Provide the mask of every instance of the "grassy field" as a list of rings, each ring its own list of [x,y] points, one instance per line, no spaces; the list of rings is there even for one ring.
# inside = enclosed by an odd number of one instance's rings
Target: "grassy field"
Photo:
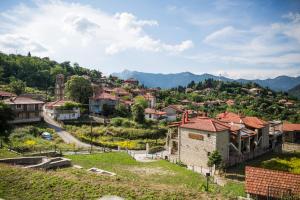
[[[204,178],[198,174],[177,165],[162,160],[157,162],[145,163],[137,162],[125,153],[99,153],[101,154],[81,155],[66,156],[72,159],[73,164],[81,165],[84,169],[67,168],[54,171],[45,171],[22,169],[10,166],[0,165],[0,198],[11,199],[96,199],[104,195],[117,195],[129,199],[227,199],[240,195],[244,195],[243,184],[229,183],[224,187],[222,187],[210,184],[210,193],[204,192]],[[110,171],[115,172],[117,176],[111,177],[95,175],[85,170],[91,167],[96,167]]]

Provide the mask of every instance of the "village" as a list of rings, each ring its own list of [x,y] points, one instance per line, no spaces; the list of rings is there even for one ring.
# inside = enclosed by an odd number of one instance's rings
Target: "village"
[[[159,88],[142,88],[136,79],[119,80],[119,86],[115,85],[117,78],[102,78],[96,83],[91,83],[92,93],[86,105],[67,98],[65,91],[66,80],[63,74],[57,74],[54,92],[54,101],[46,102],[36,95],[32,94],[25,94],[17,95],[9,92],[1,91],[0,95],[1,101],[9,106],[15,114],[15,118],[8,123],[15,125],[22,124],[35,124],[43,121],[51,128],[55,130],[64,143],[72,144],[74,148],[89,149],[91,155],[93,148],[95,153],[101,148],[107,151],[125,151],[136,160],[142,162],[151,162],[155,160],[164,160],[184,167],[205,177],[213,176],[213,184],[224,186],[228,178],[222,176],[222,172],[248,162],[258,160],[266,155],[285,155],[284,152],[300,152],[300,124],[285,122],[277,119],[266,121],[258,117],[245,115],[229,111],[222,112],[213,117],[203,110],[191,109],[197,107],[212,107],[219,105],[233,106],[236,102],[232,99],[216,100],[210,100],[202,102],[196,102],[186,99],[181,100],[176,104],[170,104],[164,107],[159,102],[158,97]],[[299,174],[246,165],[243,172],[245,176],[245,199],[295,197],[300,194],[300,178]],[[133,111],[137,106],[136,123],[150,123],[147,130],[155,131],[154,126],[161,127],[162,134],[158,137],[145,135],[146,139],[138,142],[139,146],[129,145],[135,140],[121,140],[114,143],[114,137],[108,142],[97,142],[94,138],[109,137],[110,134],[122,134],[120,133],[111,133],[113,129],[104,129],[101,134],[97,132],[97,125],[106,126],[119,126],[125,130],[123,126],[126,115]],[[125,111],[125,116],[121,119],[112,117],[120,105]],[[251,88],[246,91],[255,98],[263,90],[259,88]],[[278,103],[282,104],[287,109],[295,103],[290,100],[281,98]],[[63,160],[54,162],[57,167],[71,164],[72,160]],[[53,136],[49,133],[45,132],[40,136],[50,141]],[[201,91],[195,91],[191,88],[186,88],[185,93],[201,93]],[[85,128],[69,125],[75,123],[86,124]],[[86,136],[80,136],[74,132],[79,131],[87,132]],[[114,174],[116,173],[94,168],[102,173]],[[90,80],[87,76],[81,77]],[[4,158],[1,162],[7,162]],[[128,121],[129,124],[134,122]]]

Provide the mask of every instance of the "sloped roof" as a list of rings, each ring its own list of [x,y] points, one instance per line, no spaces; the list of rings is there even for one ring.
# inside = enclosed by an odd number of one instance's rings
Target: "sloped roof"
[[[268,123],[265,121],[256,117],[242,116],[238,114],[230,112],[226,112],[218,114],[216,118],[223,122],[232,123],[230,122],[235,123],[244,124],[247,126],[254,128],[261,128],[265,127]]]
[[[42,101],[36,100],[28,97],[18,96],[16,97],[14,97],[9,99],[5,99],[3,102],[7,104],[13,105],[14,104],[44,104],[44,102]]]
[[[218,114],[216,118],[223,122],[224,122],[231,123],[229,122],[238,123],[243,123],[242,118],[244,117],[235,113],[229,112],[225,112],[223,113]]]
[[[290,190],[292,194],[296,195],[294,194],[300,195],[300,175],[298,174],[294,174],[281,171],[265,169],[263,168],[251,167],[247,166],[245,170],[245,178],[246,176],[245,186],[246,192],[252,194],[266,196],[268,195],[269,189],[274,189],[278,191],[283,190]],[[272,197],[277,197],[276,195]]]
[[[283,123],[283,131],[289,132],[290,131],[300,131],[300,124],[293,124]]]
[[[93,99],[98,100],[102,99],[111,100],[115,100],[119,99],[115,96],[108,93],[102,92],[104,93],[101,93],[98,95],[94,97],[93,98]]]
[[[0,96],[8,97],[12,97],[17,95],[16,94],[4,91],[0,91]]]
[[[150,108],[146,108],[145,111],[146,114],[150,114],[161,115],[165,115],[166,113],[166,112],[161,111]]]
[[[177,112],[181,112],[180,113],[184,111],[184,109],[182,105],[178,105],[172,104],[174,105],[170,105],[163,109],[170,108],[171,108],[177,111]]]
[[[249,116],[245,117],[242,119],[244,124],[247,126],[255,128],[261,128],[265,127],[268,123],[265,121],[256,117],[247,117]]]
[[[62,106],[66,103],[68,102],[71,103],[76,103],[72,101],[61,100],[57,100],[57,101],[47,103],[46,106],[48,108],[58,107]]]
[[[198,130],[208,131],[213,132],[220,132],[225,130],[229,130],[230,128],[228,125],[222,122],[215,119],[210,118],[206,117],[195,117],[197,118],[192,118],[186,123],[180,125],[180,127],[193,129]]]

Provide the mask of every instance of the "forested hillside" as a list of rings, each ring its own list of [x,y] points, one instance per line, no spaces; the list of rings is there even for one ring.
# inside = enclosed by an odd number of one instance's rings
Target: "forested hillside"
[[[291,96],[298,97],[296,98],[300,99],[300,84],[296,86],[289,90],[288,92]]]
[[[41,90],[45,90],[54,86],[55,80],[56,75],[60,73],[64,74],[66,78],[73,75],[88,75],[93,81],[101,77],[101,73],[96,70],[91,70],[80,66],[76,63],[72,65],[68,61],[61,63],[51,60],[48,57],[42,58],[31,56],[29,52],[27,56],[8,54],[0,53],[0,84],[8,84],[15,80],[20,80],[25,82],[26,86],[36,88]]]
[[[300,123],[300,102],[286,93],[273,91],[267,88],[262,87],[255,83],[245,83],[217,81],[212,79],[208,79],[198,83],[193,81],[185,87],[181,86],[167,90],[162,90],[158,92],[158,108],[162,108],[171,104],[184,104],[189,108],[187,109],[202,111],[213,117],[222,112],[229,111],[243,114],[249,116],[256,116],[268,120],[282,120],[291,122]]]

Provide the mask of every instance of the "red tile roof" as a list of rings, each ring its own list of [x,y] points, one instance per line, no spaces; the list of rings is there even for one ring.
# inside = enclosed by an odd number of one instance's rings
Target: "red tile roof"
[[[256,117],[249,117],[247,116],[245,117],[235,113],[229,112],[223,112],[225,113],[218,114],[216,118],[223,122],[232,123],[230,122],[236,123],[245,124],[245,125],[253,128],[257,128],[259,129],[265,127],[268,123],[264,121],[263,120]]]
[[[284,123],[283,126],[283,131],[285,132],[296,131],[300,131],[300,124],[292,124]]]
[[[215,119],[210,118],[206,117],[195,117],[197,118],[192,118],[186,123],[180,125],[180,127],[193,129],[206,131],[215,132],[220,132],[225,130],[229,130],[230,128],[228,125],[222,122]]]
[[[246,192],[251,194],[258,195],[267,196],[268,194],[269,189],[274,189],[277,191],[286,190],[290,190],[293,195],[300,195],[300,175],[298,174],[293,174],[281,171],[265,169],[263,168],[251,167],[247,166],[245,170],[245,174],[246,178],[245,185]],[[273,197],[279,197],[275,195]]]
[[[43,101],[39,101],[28,97],[16,96],[18,97],[13,97],[9,99],[5,99],[3,102],[7,104],[13,105],[14,104],[44,104],[44,102]]]
[[[114,100],[114,101],[119,99],[115,96],[108,93],[103,92],[103,93],[100,94],[94,97],[93,98],[93,99],[98,100],[103,99],[110,100]]]
[[[167,108],[171,108],[175,110],[180,113],[181,113],[185,110],[184,109],[182,105],[170,105],[165,108],[165,109]]]
[[[150,114],[161,115],[166,115],[166,112],[161,111],[150,108],[146,108],[145,111],[146,114]]]
[[[48,108],[52,109],[54,107],[58,107],[62,106],[66,103],[68,102],[73,103],[72,101],[61,100],[57,100],[57,101],[47,103],[46,106],[46,108]]]
[[[16,96],[16,94],[4,91],[0,91],[0,96],[5,97],[11,97]]]

